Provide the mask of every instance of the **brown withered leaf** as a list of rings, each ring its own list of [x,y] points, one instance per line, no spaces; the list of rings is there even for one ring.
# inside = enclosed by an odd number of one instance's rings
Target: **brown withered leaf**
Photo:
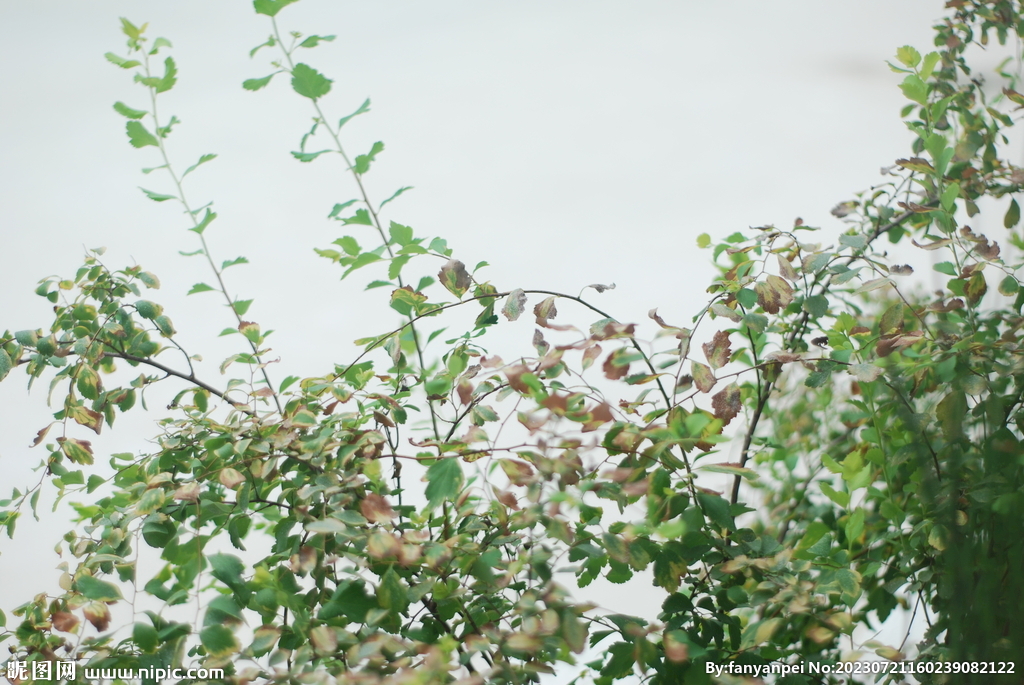
[[[520,486],[528,485],[532,481],[534,474],[533,468],[525,462],[513,459],[501,459],[499,462],[503,470],[513,485]]]
[[[557,318],[556,297],[551,295],[543,300],[534,307],[534,313],[540,325],[546,325],[549,319]]]
[[[395,423],[391,419],[381,412],[377,410],[373,411],[373,416],[376,422],[390,428],[395,428]]]
[[[540,355],[544,355],[550,347],[544,338],[543,334],[539,329],[535,329],[534,334],[532,339],[532,343]]]
[[[520,509],[516,495],[509,491],[500,491],[494,488],[494,492],[498,501],[505,506],[514,511],[518,511]]]
[[[830,213],[837,218],[843,218],[849,215],[855,210],[859,203],[855,201],[846,201],[839,203],[830,210]]]
[[[523,393],[530,393],[529,387],[521,380],[521,376],[530,371],[525,365],[519,364],[505,369],[505,374],[511,387],[518,392]]]
[[[903,264],[905,265],[893,265],[889,267],[889,273],[897,275],[909,275],[914,273],[913,268],[909,265]]]
[[[742,409],[740,389],[734,382],[724,389],[712,396],[712,407],[714,411],[714,416],[722,420],[724,425],[728,425],[731,421]]]
[[[934,167],[927,160],[919,157],[914,157],[909,159],[897,159],[896,164],[903,168],[924,173],[934,172]]]
[[[459,382],[457,388],[457,392],[460,402],[463,406],[468,405],[472,400],[473,391],[474,389],[472,384],[464,379]]]
[[[597,344],[594,344],[584,350],[582,362],[582,368],[585,369],[589,368],[602,352],[601,346]]]
[[[93,430],[97,435],[101,432],[103,420],[103,415],[96,411],[83,407],[75,407],[72,416],[76,422]]]
[[[367,520],[376,523],[386,523],[392,520],[396,517],[396,513],[388,501],[382,496],[378,494],[372,493],[366,496],[360,503],[360,511]]]
[[[1001,250],[997,242],[994,241],[990,242],[986,241],[986,242],[975,247],[975,253],[982,257],[984,259],[991,261],[996,259],[999,257]]]
[[[722,367],[727,364],[731,356],[731,347],[729,338],[729,334],[723,331],[717,331],[710,342],[702,345],[704,353],[712,369],[717,369]]]
[[[608,356],[602,366],[602,368],[606,377],[611,380],[617,380],[627,375],[629,371],[629,363],[619,366],[614,363],[615,354],[614,352]]]
[[[401,541],[391,533],[379,529],[369,536],[366,549],[370,556],[375,559],[382,559],[390,557],[396,557],[400,554],[402,545]]]
[[[899,207],[910,211],[914,213],[930,213],[935,208],[911,202],[901,202],[903,201],[897,203]]]
[[[602,402],[589,409],[589,417],[585,422],[583,428],[583,432],[589,432],[595,430],[604,424],[615,420],[609,404]]]
[[[790,261],[781,254],[776,254],[780,275],[784,278],[791,282],[797,282],[798,276]]]
[[[505,303],[502,309],[502,313],[509,321],[513,321],[517,320],[524,310],[526,305],[527,298],[525,292],[518,288],[511,291],[508,295]]]
[[[756,283],[754,288],[758,303],[764,311],[770,314],[776,314],[783,308],[789,305],[793,300],[793,288],[783,279],[774,275],[768,275],[764,281]]]
[[[954,298],[946,302],[940,300],[926,307],[928,311],[943,313],[963,308],[965,305],[964,300],[960,298]]]
[[[200,490],[200,485],[198,481],[190,481],[183,484],[175,490],[172,499],[181,501],[194,502],[198,502]]]
[[[774,361],[782,363],[789,363],[798,361],[802,358],[802,354],[798,353],[792,353],[781,351],[774,351],[765,356],[765,360],[770,361]]]
[[[592,338],[601,340],[617,338],[634,338],[635,324],[625,324],[615,321],[608,321],[603,324],[598,331],[591,328]]]
[[[590,288],[595,289],[598,293],[602,293],[608,290],[613,290],[617,287],[615,283],[609,284],[591,284],[587,286],[583,289]]]
[[[51,429],[55,422],[54,422],[39,430],[36,437],[32,442],[31,447],[38,446],[45,438],[49,430]]]
[[[457,297],[461,298],[470,287],[472,280],[464,264],[460,261],[455,259],[451,259],[442,267],[438,274],[439,282],[450,292]]]
[[[987,291],[987,283],[981,271],[977,270],[972,273],[965,289],[965,293],[967,297],[967,301],[972,305],[976,305],[983,297]]]
[[[557,414],[562,415],[566,413],[568,406],[568,396],[559,394],[554,392],[540,402],[541,405]]]
[[[707,393],[714,387],[716,380],[714,375],[710,368],[698,362],[691,360],[691,374],[697,387],[700,392]]]
[[[951,239],[940,239],[930,243],[922,244],[913,239],[911,241],[913,245],[921,249],[932,251],[933,250],[939,249],[951,243]]]
[[[108,606],[103,602],[97,600],[86,605],[83,610],[85,618],[95,627],[97,631],[102,632],[106,630],[110,624],[111,616]]]
[[[218,475],[218,479],[226,488],[233,490],[241,484],[245,482],[245,476],[237,470],[231,467],[223,468]]]
[[[64,632],[68,633],[73,632],[79,623],[79,619],[74,615],[68,612],[62,611],[57,611],[51,615],[51,621],[53,628],[60,632]]]

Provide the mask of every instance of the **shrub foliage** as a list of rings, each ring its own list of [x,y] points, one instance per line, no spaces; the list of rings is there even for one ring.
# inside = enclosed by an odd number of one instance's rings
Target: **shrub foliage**
[[[901,609],[926,626],[919,644],[856,644],[864,656],[898,665],[910,648],[958,675],[919,674],[921,682],[993,682],[959,663],[1012,661],[1024,642],[1024,461],[1024,361],[1019,353],[1024,292],[1004,249],[967,223],[1001,206],[1011,248],[1024,249],[1018,228],[1024,170],[1005,160],[1006,132],[1024,101],[1011,74],[1001,91],[982,84],[965,59],[973,45],[1020,43],[1023,11],[1012,1],[954,0],[936,29],[933,52],[901,47],[893,64],[908,102],[901,114],[915,141],[876,186],[832,210],[846,224],[833,244],[802,223],[697,239],[718,266],[708,302],[686,326],[650,312],[650,323],[623,322],[592,304],[605,285],[574,296],[516,284],[493,285],[463,263],[447,242],[390,219],[404,187],[383,201],[367,195],[363,182],[384,145],[353,156],[343,146],[344,127],[369,110],[369,100],[346,117],[323,111],[333,81],[305,61],[326,37],[279,31],[277,14],[294,0],[254,0],[273,32],[253,53],[275,53],[272,73],[242,83],[248,91],[288,87],[307,102],[316,122],[292,154],[302,164],[340,155],[356,196],[329,209],[339,238],[316,251],[346,277],[365,274],[397,316],[394,328],[359,339],[360,352],[314,378],[281,377],[266,356],[268,332],[248,314],[252,301],[230,297],[225,271],[245,259],[217,262],[204,236],[217,225],[214,208],[195,206],[185,189],[213,154],[180,171],[167,151],[178,120],[157,113],[160,99],[179,79],[170,43],[123,19],[128,53],[106,55],[142,88],[116,105],[130,144],[163,175],[148,198],[182,206],[211,277],[190,291],[226,299],[238,350],[220,366],[231,380],[198,377],[169,314],[154,298],[159,278],[141,267],[109,268],[96,249],[72,278],[42,281],[35,292],[55,305],[51,323],[0,336],[0,376],[47,380],[57,412],[34,442],[45,452],[43,481],[0,502],[7,533],[46,487],[75,502],[59,596],[39,595],[17,608],[4,634],[17,658],[128,668],[195,662],[226,669],[231,682],[527,683],[576,663],[580,682],[608,683],[635,675],[660,684],[711,682],[705,664],[838,663],[857,626],[874,626]],[[138,406],[146,388],[160,382],[180,387],[153,448],[98,464],[88,434]],[[657,617],[611,614],[574,596],[597,577],[623,584],[645,570],[665,599]],[[505,359],[485,347],[488,330],[522,318],[535,319],[532,356]],[[928,251],[945,283],[936,293],[921,293],[907,267],[886,256],[897,245]],[[444,330],[444,321],[454,309],[474,311],[475,321],[462,334]],[[136,575],[139,548],[160,559],[155,577]],[[795,674],[786,683],[839,682],[834,676]],[[725,442],[739,459],[721,462]]]

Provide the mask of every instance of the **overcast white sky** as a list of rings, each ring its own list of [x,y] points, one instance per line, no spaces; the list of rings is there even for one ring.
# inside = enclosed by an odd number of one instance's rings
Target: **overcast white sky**
[[[904,101],[884,61],[909,42],[926,52],[942,1],[886,0],[563,2],[384,1],[353,3],[305,0],[280,14],[282,29],[339,36],[302,57],[335,81],[324,107],[336,118],[371,96],[374,111],[345,128],[350,154],[361,154],[377,139],[387,146],[367,180],[377,202],[404,184],[416,187],[393,205],[389,216],[425,234],[444,236],[467,265],[486,259],[498,288],[538,287],[575,293],[591,282],[616,282],[619,288],[600,296],[600,305],[624,320],[643,321],[649,308],[658,307],[666,319],[683,323],[699,309],[711,271],[694,241],[702,231],[720,237],[756,224],[788,225],[799,215],[809,224],[838,228],[828,209],[879,180],[879,168],[908,153],[909,137],[897,114]],[[0,329],[34,328],[46,323],[47,303],[31,293],[40,277],[73,274],[84,247],[106,246],[108,265],[139,263],[162,277],[159,297],[215,383],[224,342],[209,341],[230,322],[212,294],[183,298],[191,284],[208,278],[199,260],[177,256],[198,247],[174,206],[147,201],[137,188],[168,189],[159,173],[142,177],[139,168],[156,165],[153,148],[131,149],[113,101],[142,107],[144,91],[102,57],[105,51],[124,52],[118,17],[150,23],[150,33],[170,38],[180,70],[178,86],[163,98],[162,111],[183,120],[169,140],[172,157],[182,168],[207,151],[221,156],[195,175],[189,192],[197,205],[213,199],[221,216],[207,235],[221,260],[244,254],[253,264],[228,271],[234,292],[256,299],[249,317],[279,331],[272,342],[284,361],[276,376],[317,374],[352,355],[351,340],[386,328],[393,320],[376,314],[382,291],[359,295],[359,278],[339,284],[337,269],[311,252],[341,235],[325,218],[333,204],[356,196],[334,159],[303,166],[288,155],[311,122],[308,102],[292,94],[284,77],[255,95],[240,89],[241,80],[270,74],[270,51],[246,55],[269,34],[269,23],[245,2],[53,0],[3,5],[0,13]],[[46,419],[44,382],[28,396],[19,371],[0,386],[0,494],[31,479],[29,469],[42,455],[26,448]],[[56,586],[55,525],[24,525],[14,543],[0,539],[0,608]],[[155,414],[122,421],[124,429],[95,440],[99,460],[114,451],[137,451],[154,432]]]

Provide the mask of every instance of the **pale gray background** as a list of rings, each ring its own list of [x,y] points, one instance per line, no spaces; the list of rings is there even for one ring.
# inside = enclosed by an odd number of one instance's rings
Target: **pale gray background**
[[[769,222],[788,227],[796,216],[834,232],[841,226],[828,210],[881,179],[878,168],[908,154],[909,135],[897,115],[905,101],[885,63],[903,43],[929,49],[931,20],[942,14],[942,2],[878,0],[755,2],[336,2],[305,0],[280,14],[282,29],[339,36],[337,40],[300,56],[335,80],[324,107],[336,118],[372,96],[374,110],[344,130],[350,154],[360,154],[376,139],[388,145],[367,180],[377,202],[402,185],[415,185],[387,214],[424,234],[445,236],[464,262],[491,261],[489,276],[499,288],[536,287],[575,292],[588,283],[615,281],[619,288],[599,296],[599,304],[624,320],[643,321],[654,306],[671,322],[685,323],[699,308],[711,270],[694,241],[702,231],[718,236]],[[343,233],[324,218],[334,202],[355,197],[350,181],[333,158],[302,166],[288,155],[310,123],[311,109],[280,77],[265,92],[243,92],[240,81],[270,73],[271,51],[246,56],[269,32],[269,22],[243,2],[59,1],[2,5],[0,17],[0,328],[34,328],[46,322],[48,304],[31,293],[38,278],[74,274],[84,247],[107,246],[107,264],[139,263],[162,277],[161,300],[193,352],[205,354],[205,375],[221,385],[216,366],[234,347],[212,337],[231,322],[212,293],[183,298],[192,283],[209,279],[200,260],[176,255],[199,247],[174,206],[147,201],[136,188],[169,189],[159,172],[142,177],[140,167],[157,165],[155,149],[133,150],[112,102],[144,106],[144,91],[101,56],[107,51],[125,54],[117,18],[122,15],[173,41],[180,84],[162,99],[162,113],[183,119],[168,143],[180,169],[204,152],[221,157],[195,174],[189,188],[194,205],[214,199],[221,216],[207,234],[219,259],[245,254],[253,264],[228,271],[233,292],[257,299],[248,317],[278,331],[272,345],[285,361],[274,376],[317,374],[352,356],[351,340],[386,329],[394,319],[379,313],[383,291],[358,292],[369,275],[338,284],[338,269],[311,253]],[[46,421],[44,381],[28,396],[18,371],[0,386],[0,495],[39,476],[29,471],[43,455],[26,447]],[[0,607],[7,609],[38,592],[56,589],[54,545],[61,529],[53,517],[39,526],[23,520],[15,541],[0,540]],[[98,462],[115,451],[139,451],[155,433],[155,415],[138,415],[96,440]],[[618,611],[652,611],[644,596],[606,585],[599,600]]]

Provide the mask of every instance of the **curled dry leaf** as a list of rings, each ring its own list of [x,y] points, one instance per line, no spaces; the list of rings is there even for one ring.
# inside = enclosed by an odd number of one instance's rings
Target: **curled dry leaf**
[[[731,347],[729,338],[729,334],[723,331],[717,331],[710,342],[702,345],[704,353],[712,369],[717,369],[722,367],[727,364],[731,356]]]
[[[782,363],[789,363],[798,361],[802,358],[802,354],[798,353],[793,353],[782,351],[774,351],[765,356],[765,361],[774,361]]]
[[[798,276],[790,261],[781,254],[776,254],[780,275],[784,278],[791,282],[797,282]]]
[[[389,501],[379,494],[371,493],[366,496],[360,503],[360,511],[367,520],[374,523],[385,523],[389,522],[395,518],[396,514]]]
[[[199,498],[200,485],[198,481],[191,481],[181,485],[173,494],[172,499],[181,501],[192,502],[197,502]]]
[[[714,416],[722,420],[724,425],[728,425],[735,416],[739,413],[742,408],[740,389],[734,382],[724,389],[712,396],[712,407],[714,412]]]
[[[717,302],[710,306],[710,311],[717,316],[721,316],[729,319],[735,322],[740,322],[743,318],[741,314],[723,303]]]
[[[710,368],[698,362],[691,360],[691,374],[697,387],[700,392],[707,393],[714,387],[716,380],[714,375]]]
[[[499,463],[512,484],[518,486],[524,486],[532,482],[534,475],[534,470],[530,465],[522,461],[513,459],[500,459]]]
[[[782,309],[789,305],[793,300],[793,289],[784,279],[774,275],[768,275],[764,281],[756,283],[754,287],[758,303],[764,311],[770,314],[776,314]]]
[[[584,289],[589,288],[595,289],[598,293],[602,293],[608,290],[612,290],[616,288],[616,283],[612,283],[607,285],[601,284],[590,284]]]
[[[524,311],[527,300],[525,292],[518,288],[511,291],[506,298],[506,301],[501,311],[504,316],[510,321],[516,321]]]
[[[615,354],[614,352],[606,358],[602,368],[606,377],[611,380],[617,380],[627,375],[629,371],[629,363],[621,366],[614,364]]]
[[[912,244],[918,248],[930,251],[936,250],[948,245],[952,242],[951,239],[941,239],[930,243],[922,244],[913,239],[911,239]]]
[[[954,298],[946,302],[940,299],[927,307],[928,311],[943,313],[963,308],[965,305],[964,300],[960,298]]]
[[[472,280],[464,264],[460,261],[455,259],[451,259],[442,267],[438,274],[438,278],[443,287],[457,297],[461,298],[470,287]]]
[[[889,268],[889,273],[897,275],[909,275],[914,273],[913,268],[909,265],[894,265]]]

